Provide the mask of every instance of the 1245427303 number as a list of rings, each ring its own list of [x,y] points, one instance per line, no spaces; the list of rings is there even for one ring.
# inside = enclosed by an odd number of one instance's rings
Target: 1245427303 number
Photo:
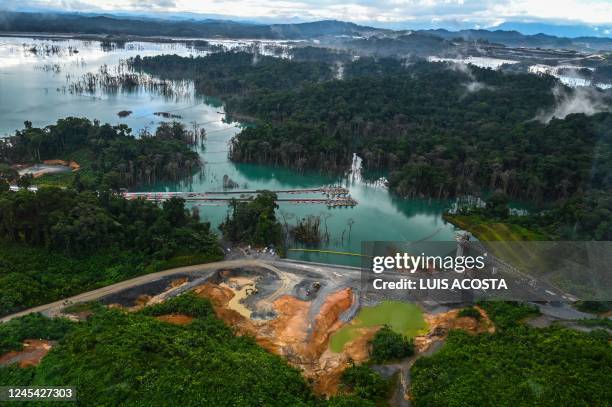
[[[76,401],[76,390],[71,387],[46,387],[42,386],[38,387],[20,387],[2,386],[0,389],[0,401],[21,401],[44,400],[69,401]]]

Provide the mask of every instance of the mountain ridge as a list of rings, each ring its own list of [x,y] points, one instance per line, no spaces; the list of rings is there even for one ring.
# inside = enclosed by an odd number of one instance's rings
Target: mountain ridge
[[[595,49],[612,50],[612,38],[584,36],[574,38],[562,37],[542,33],[527,35],[515,30],[501,30],[471,29],[452,31],[446,29],[408,30],[394,30],[361,25],[351,22],[333,20],[280,24],[261,24],[250,22],[208,18],[203,20],[191,19],[172,20],[167,18],[118,16],[111,14],[49,13],[37,13],[0,11],[0,32],[30,32],[94,34],[107,35],[164,36],[213,38],[218,37],[287,40],[302,40],[333,36],[366,37],[376,36],[389,37],[405,35],[413,32],[431,35],[450,41],[460,38],[465,41],[485,41],[515,47],[533,47],[566,48],[579,47]]]

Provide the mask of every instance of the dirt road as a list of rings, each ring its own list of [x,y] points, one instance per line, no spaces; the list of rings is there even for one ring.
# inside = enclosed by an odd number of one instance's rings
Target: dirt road
[[[227,268],[235,268],[251,266],[257,267],[270,268],[269,264],[263,261],[254,259],[241,259],[239,260],[230,260],[203,264],[191,266],[181,267],[144,275],[91,291],[43,305],[32,308],[0,318],[0,323],[6,322],[12,319],[33,313],[41,313],[51,317],[59,315],[62,308],[70,304],[74,303],[94,301],[111,294],[119,292],[126,289],[142,285],[175,274],[210,271],[211,274],[220,269]]]

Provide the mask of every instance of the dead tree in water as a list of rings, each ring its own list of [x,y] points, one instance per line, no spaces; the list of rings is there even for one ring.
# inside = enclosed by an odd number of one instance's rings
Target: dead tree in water
[[[331,213],[327,212],[322,212],[321,215],[324,221],[325,231],[325,239],[327,243],[329,243],[330,237],[328,229],[328,225],[327,221],[332,215]]]
[[[348,240],[349,242],[351,238],[351,234],[352,228],[356,221],[352,218],[349,218],[347,221],[348,228],[349,228]]]
[[[283,219],[283,224],[285,228],[286,233],[287,237],[290,233],[289,225],[288,221],[294,218],[296,216],[292,213],[286,212],[287,211],[279,210],[280,214]]]
[[[309,215],[297,221],[296,226],[292,229],[292,233],[295,240],[308,246],[315,247],[319,245],[321,240],[320,227],[320,223],[321,217],[313,215]]]

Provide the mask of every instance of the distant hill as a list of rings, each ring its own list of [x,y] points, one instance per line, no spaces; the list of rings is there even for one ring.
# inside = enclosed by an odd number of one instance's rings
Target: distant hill
[[[527,35],[514,31],[474,29],[455,31],[450,31],[443,29],[438,29],[434,30],[421,30],[418,32],[431,34],[447,40],[458,38],[465,40],[480,41],[486,41],[513,47],[546,48],[586,48],[606,50],[608,51],[612,50],[612,39],[600,37],[579,37],[575,38],[559,37],[540,33],[532,35]]]
[[[44,13],[0,12],[0,32],[76,33],[81,34],[188,37],[212,38],[216,37],[266,39],[310,39],[324,37],[350,37],[346,40],[362,42],[364,47],[386,46],[391,50],[393,46],[404,46],[408,44],[418,52],[420,48],[434,49],[443,47],[442,43],[436,41],[434,37],[449,41],[459,38],[470,41],[485,41],[514,47],[567,48],[612,51],[612,38],[586,36],[574,38],[558,37],[544,34],[526,35],[516,31],[474,29],[457,31],[450,31],[443,29],[411,31],[397,31],[375,28],[342,21],[332,20],[291,24],[259,24],[226,20],[168,19],[106,15]],[[369,38],[375,35],[379,40],[368,41],[353,37],[362,37]]]
[[[88,16],[76,14],[7,13],[0,18],[0,30],[14,32],[76,33],[83,34],[101,34],[124,35],[153,36],[202,37],[210,37],[221,36],[235,38],[276,38],[270,26],[249,24],[222,20],[206,20],[202,21],[188,20],[179,21],[144,18],[139,19],[111,16]]]
[[[332,35],[346,35],[351,36],[370,31],[384,31],[351,23],[331,20],[296,24],[275,24],[271,25],[255,24],[222,20],[166,20],[150,18],[136,18],[98,15],[23,13],[4,12],[0,14],[0,31],[13,32],[35,32],[124,35],[153,36],[198,37],[256,38],[267,39],[301,39]]]
[[[535,47],[539,46],[562,47],[567,47],[572,45],[572,40],[568,38],[561,38],[544,34],[528,35],[524,35],[517,31],[508,31],[498,30],[492,31],[480,29],[476,29],[456,31],[450,31],[441,29],[435,30],[423,30],[420,32],[426,32],[448,40],[456,38],[461,38],[465,40],[482,40],[514,47],[522,46]]]
[[[593,26],[581,24],[575,24],[571,25],[565,24],[551,24],[540,22],[519,22],[507,21],[493,28],[494,30],[517,31],[526,35],[533,35],[542,33],[559,37],[566,37],[570,38],[583,37],[610,37],[609,35],[605,35],[605,31],[612,29],[612,26]]]
[[[366,33],[383,32],[390,31],[371,27],[361,26],[353,23],[334,20],[326,20],[322,21],[293,24],[280,24],[270,25],[271,31],[282,38],[314,38],[324,36],[360,36]]]
[[[345,46],[351,49],[357,49],[371,55],[387,57],[398,56],[417,56],[424,57],[442,53],[452,48],[452,44],[443,38],[428,33],[414,32],[413,33],[394,36],[380,36],[376,35],[365,38],[360,38],[351,40],[345,43]]]

